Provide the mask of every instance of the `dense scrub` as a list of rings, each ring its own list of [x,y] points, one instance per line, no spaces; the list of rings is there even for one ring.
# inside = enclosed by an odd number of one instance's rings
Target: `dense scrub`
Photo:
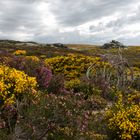
[[[59,56],[52,58],[47,59],[45,60],[45,64],[51,67],[52,68],[52,72],[55,74],[59,73],[63,73],[66,78],[70,79],[79,77],[86,73],[87,70],[90,65],[94,63],[98,63],[100,60],[100,58],[98,57],[92,57],[81,55],[69,54],[66,56]]]
[[[139,64],[134,60],[136,59],[131,60],[131,67],[127,65],[123,60],[120,64],[120,59],[116,60],[117,57],[111,56],[111,62],[100,54],[107,54],[105,53],[117,54],[117,50],[113,49],[107,51],[102,49],[102,51],[98,48],[88,55],[88,51],[82,52],[63,48],[60,49],[39,47],[15,46],[3,46],[1,47],[0,66],[0,136],[2,140],[15,139],[26,139],[39,140],[43,139],[54,140],[91,140],[119,139],[126,140],[136,140],[140,139],[140,73]],[[134,50],[131,52],[128,47],[128,50],[123,50],[122,57],[124,52],[128,59],[131,57],[135,59]]]

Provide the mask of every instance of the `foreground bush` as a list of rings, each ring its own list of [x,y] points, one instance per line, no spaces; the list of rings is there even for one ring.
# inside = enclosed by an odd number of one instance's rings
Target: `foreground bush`
[[[91,139],[100,140],[105,139],[104,136],[104,127],[99,126],[104,124],[98,122],[101,122],[101,114],[96,115],[94,114],[94,110],[99,109],[99,110],[105,107],[104,101],[99,99],[100,98],[94,98],[87,100],[85,100],[83,95],[80,93],[74,94],[70,93],[70,94],[63,95],[47,94],[39,94],[42,96],[36,100],[32,100],[32,103],[26,109],[21,107],[21,110],[19,111],[21,118],[20,117],[18,121],[19,121],[18,125],[22,131],[22,133],[17,135],[20,137],[26,139],[32,139],[37,140],[45,138],[49,140],[53,139],[54,140],[60,140],[64,139],[71,140],[78,140],[82,139],[93,140]],[[98,126],[98,132],[96,129]]]
[[[107,114],[109,120],[108,122],[109,132],[110,132],[109,134],[111,138],[111,139],[126,140],[139,140],[140,138],[140,104],[139,104],[140,102],[137,102],[136,97],[140,99],[138,96],[134,95],[133,96],[128,98],[128,100],[123,103],[122,97],[121,93],[119,96],[119,100],[118,101],[113,108],[108,111]]]
[[[37,85],[36,78],[27,76],[24,72],[16,70],[16,69],[5,66],[0,65],[0,104],[3,105],[10,105],[14,103],[16,99],[21,99],[24,94],[28,94],[32,93],[33,89],[34,91]]]

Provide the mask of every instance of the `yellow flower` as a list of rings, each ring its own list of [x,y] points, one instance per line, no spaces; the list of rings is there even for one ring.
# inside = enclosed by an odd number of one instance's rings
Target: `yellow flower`
[[[17,51],[13,52],[14,55],[26,55],[26,50],[15,50]]]
[[[119,99],[114,108],[111,109],[107,111],[106,115],[109,120],[108,125],[109,129],[115,133],[119,136],[121,140],[131,140],[137,138],[135,137],[140,137],[139,128],[140,130],[140,105],[136,104],[123,104],[122,97],[122,96],[119,92],[118,97]]]
[[[100,62],[100,58],[98,57],[93,57],[81,55],[73,54],[69,54],[65,56],[59,56],[52,58],[47,59],[45,60],[45,64],[50,66],[52,69],[53,73],[63,73],[67,79],[71,79],[80,77],[81,75],[85,74],[89,66],[93,63],[98,63],[99,60]]]
[[[16,69],[5,66],[0,65],[0,73],[1,71],[0,78],[0,100],[1,98],[6,106],[6,104],[10,104],[14,103],[16,96],[17,98],[24,94],[29,94],[28,92],[32,90],[33,89],[35,89],[37,85],[36,78],[34,77],[30,77],[23,72],[21,71],[16,70]]]

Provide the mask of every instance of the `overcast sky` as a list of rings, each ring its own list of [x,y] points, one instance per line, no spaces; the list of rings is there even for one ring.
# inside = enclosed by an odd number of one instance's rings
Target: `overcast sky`
[[[28,41],[28,40],[40,42],[51,43],[55,42],[66,43],[75,43],[98,44],[102,44],[109,41],[113,39],[120,41],[125,44],[140,45],[140,0],[0,0],[0,39],[10,39]]]

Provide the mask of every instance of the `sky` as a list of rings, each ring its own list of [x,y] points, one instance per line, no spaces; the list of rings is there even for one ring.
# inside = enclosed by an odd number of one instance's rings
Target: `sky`
[[[127,45],[140,45],[140,0],[0,0],[0,39],[8,39],[26,41],[33,41],[45,43],[52,43],[89,44],[103,44],[112,40],[117,40]]]

